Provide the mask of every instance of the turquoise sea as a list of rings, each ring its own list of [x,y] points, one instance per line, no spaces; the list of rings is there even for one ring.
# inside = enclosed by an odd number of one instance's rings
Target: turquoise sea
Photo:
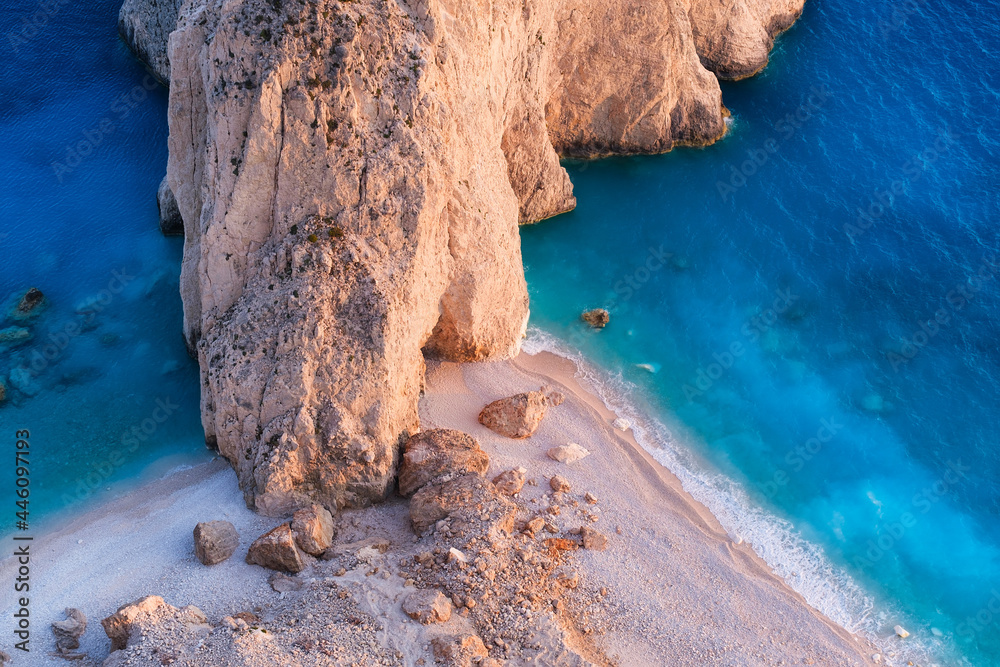
[[[639,406],[658,418],[643,430],[644,441],[737,536],[748,541],[810,602],[844,625],[877,638],[899,663],[1000,665],[1000,221],[1000,146],[995,129],[1000,91],[1000,4],[968,1],[875,3],[810,0],[801,20],[779,40],[768,69],[752,80],[723,84],[723,99],[734,115],[730,136],[708,149],[568,165],[579,202],[576,212],[522,230],[522,247],[532,301],[533,346],[575,350],[587,356],[610,404]],[[607,307],[612,321],[604,331],[592,332],[578,319],[582,309]],[[897,623],[913,634],[903,642],[892,636]]]
[[[530,349],[555,348],[578,358],[608,403],[635,421],[639,438],[737,538],[748,542],[811,603],[851,630],[868,634],[884,646],[890,664],[1000,665],[1000,350],[1000,149],[994,128],[1000,95],[1000,3],[963,0],[889,2],[809,0],[801,21],[779,39],[770,66],[752,80],[723,84],[723,99],[733,114],[729,136],[714,146],[657,156],[567,163],[580,202],[577,211],[522,230],[522,247],[532,301]],[[197,368],[184,351],[177,284],[182,240],[159,235],[154,194],[166,165],[166,96],[116,37],[117,0],[78,5],[62,0],[8,2],[0,16],[0,298],[5,317],[13,298],[33,285],[48,297],[43,311],[33,321],[0,323],[29,329],[30,339],[0,346],[0,373],[8,388],[0,411],[0,432],[32,431],[32,516],[66,517],[118,486],[207,458],[199,419]],[[611,325],[596,333],[578,321],[582,309],[608,307]],[[903,642],[892,635],[897,623],[913,634]],[[2,489],[12,484],[10,468],[1,468]]]

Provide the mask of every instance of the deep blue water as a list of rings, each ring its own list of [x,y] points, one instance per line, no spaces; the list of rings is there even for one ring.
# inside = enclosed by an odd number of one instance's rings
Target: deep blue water
[[[681,477],[770,559],[810,600],[844,623],[877,636],[902,660],[908,649],[929,646],[940,664],[1000,665],[1000,350],[1000,149],[995,128],[1000,97],[1000,3],[966,1],[876,3],[809,0],[801,21],[780,39],[769,67],[753,80],[723,84],[723,99],[734,115],[730,135],[712,147],[651,157],[568,164],[579,202],[576,212],[522,230],[522,244],[532,302],[532,322],[633,385],[631,400],[652,408],[671,434],[648,433],[648,444],[685,471]],[[577,320],[582,309],[600,306],[613,313],[607,330],[591,333]],[[914,634],[904,642],[889,639],[897,622]],[[762,505],[777,519],[756,516]],[[712,476],[722,472],[740,488]]]
[[[7,400],[0,404],[0,442],[13,449],[15,429],[30,430],[31,519],[67,508],[79,509],[119,483],[206,455],[199,417],[197,366],[186,354],[180,333],[181,309],[177,287],[182,239],[165,239],[158,230],[155,192],[166,166],[166,90],[157,85],[116,36],[117,1],[100,0],[96,2],[5,2],[0,17],[0,258],[0,329],[17,326],[29,329],[31,338],[16,346],[0,346],[0,376],[7,387]],[[39,317],[20,323],[9,318],[10,300],[34,286],[47,296]],[[13,465],[0,466],[0,497],[11,512],[0,523],[0,535],[13,529]]]

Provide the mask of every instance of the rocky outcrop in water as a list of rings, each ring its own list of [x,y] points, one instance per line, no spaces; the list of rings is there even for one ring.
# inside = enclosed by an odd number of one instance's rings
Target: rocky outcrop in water
[[[585,157],[615,153],[648,153],[713,142],[726,131],[719,81],[702,63],[727,76],[739,76],[764,63],[772,35],[797,15],[796,3],[785,0],[738,1],[509,0],[487,5],[439,0],[292,3],[279,0],[187,0],[180,9],[175,30],[166,38],[175,1],[128,0],[122,10],[123,36],[158,72],[170,74],[168,182],[186,227],[181,283],[185,336],[201,367],[205,435],[234,464],[249,505],[275,516],[316,501],[329,507],[362,505],[385,497],[393,487],[401,443],[418,429],[417,403],[423,380],[424,354],[459,361],[505,358],[517,353],[529,311],[517,227],[572,209],[576,201],[559,155]]]

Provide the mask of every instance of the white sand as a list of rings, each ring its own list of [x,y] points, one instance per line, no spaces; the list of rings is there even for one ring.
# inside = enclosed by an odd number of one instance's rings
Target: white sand
[[[679,482],[629,437],[609,426],[614,416],[575,380],[573,363],[547,353],[508,362],[485,364],[429,363],[421,414],[423,428],[448,427],[472,433],[491,456],[490,477],[507,468],[522,466],[540,483],[521,494],[530,501],[548,491],[547,478],[557,473],[567,478],[577,492],[589,491],[598,497],[601,519],[592,525],[609,536],[609,548],[603,552],[579,551],[576,557],[586,591],[607,587],[609,607],[586,621],[595,630],[588,638],[621,665],[867,665],[876,649],[825,619],[772,573],[747,545],[735,545],[713,516],[681,489]],[[264,569],[243,563],[249,542],[280,521],[257,516],[246,509],[234,475],[224,461],[214,461],[142,487],[36,539],[32,547],[32,655],[15,655],[15,665],[65,665],[65,661],[45,655],[54,646],[48,623],[61,619],[64,606],[80,607],[91,620],[81,650],[103,658],[111,648],[98,622],[124,604],[148,594],[158,594],[174,605],[195,604],[213,620],[275,600]],[[517,442],[498,436],[476,422],[485,402],[538,387],[544,383],[564,391],[567,402],[550,410],[536,435]],[[191,531],[197,522],[223,518],[234,523],[243,537],[240,549],[228,562],[205,568],[193,556]],[[10,585],[16,565],[9,558],[0,564],[0,623],[10,624],[16,599]],[[593,453],[570,467],[546,458],[546,449],[575,441]],[[10,631],[0,626],[0,647],[13,654]],[[578,516],[556,517],[567,528],[582,523]]]

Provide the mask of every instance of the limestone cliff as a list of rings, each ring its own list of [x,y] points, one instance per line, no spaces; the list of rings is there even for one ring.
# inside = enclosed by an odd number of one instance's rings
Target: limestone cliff
[[[469,361],[512,356],[517,351],[529,311],[516,226],[570,210],[576,203],[559,155],[663,152],[679,144],[709,144],[726,131],[718,79],[704,65],[732,77],[762,65],[759,50],[799,12],[782,0],[541,0],[358,2],[275,0],[184,0],[168,45],[170,79],[168,180],[185,222],[185,247],[182,276],[186,340],[201,362],[204,431],[237,470],[249,504],[266,513],[281,514],[314,498],[328,505],[358,505],[380,499],[392,489],[402,439],[419,428],[416,406],[423,380],[424,354]],[[136,52],[157,54],[167,35],[149,0],[129,0],[122,14],[147,40]]]

